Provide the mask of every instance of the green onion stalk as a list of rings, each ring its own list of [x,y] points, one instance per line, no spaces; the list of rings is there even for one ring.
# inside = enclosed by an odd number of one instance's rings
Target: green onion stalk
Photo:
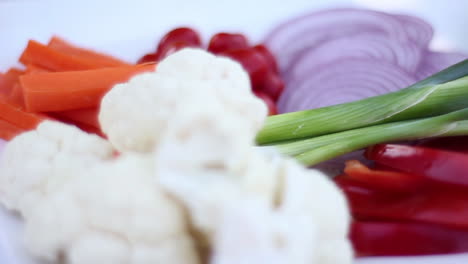
[[[315,109],[277,115],[268,118],[263,129],[257,135],[257,143],[261,146],[276,146],[284,154],[293,156],[306,165],[314,165],[320,162],[379,143],[406,140],[410,140],[441,136],[468,135],[468,60],[465,60],[421,81],[399,91],[348,103]]]

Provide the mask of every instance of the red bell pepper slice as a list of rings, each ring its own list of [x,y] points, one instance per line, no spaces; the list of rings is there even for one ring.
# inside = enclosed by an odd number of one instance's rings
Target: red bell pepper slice
[[[417,255],[440,254],[450,254],[455,253],[468,252],[468,230],[463,230],[434,225],[417,223],[383,222],[365,222],[357,221],[352,224],[351,228],[350,237],[355,250],[358,256],[404,256]]]
[[[401,145],[386,144],[384,145],[377,145],[367,149],[365,155],[368,159],[373,160],[379,163],[405,172],[422,175],[430,179],[440,182],[462,186],[468,186],[468,155],[456,152],[438,150],[429,148]]]
[[[468,192],[462,189],[436,188],[425,188],[416,192],[406,193],[397,193],[373,189],[361,183],[352,180],[345,177],[340,176],[335,178],[335,182],[342,189],[346,196],[354,217],[363,220],[390,220],[420,222],[430,223],[462,228],[468,228]]]
[[[401,192],[414,191],[423,186],[428,181],[419,175],[406,173],[395,171],[389,171],[378,169],[371,169],[357,160],[346,161],[344,172],[348,177],[356,181],[361,182],[368,186],[382,190],[394,191]]]

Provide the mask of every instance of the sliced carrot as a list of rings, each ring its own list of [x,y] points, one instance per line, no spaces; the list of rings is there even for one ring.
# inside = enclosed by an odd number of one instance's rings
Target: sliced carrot
[[[26,48],[23,52],[19,60],[23,65],[33,64],[51,71],[66,71],[83,70],[103,68],[108,66],[107,64],[103,63],[99,60],[96,60],[74,56],[69,55],[48,47],[34,40],[30,40]]]
[[[13,87],[8,97],[8,100],[12,103],[16,105],[21,106],[24,110],[24,99],[21,84],[20,86],[19,80],[18,80]]]
[[[6,73],[1,76],[0,77],[0,94],[5,95],[9,95],[14,87],[14,86],[18,80],[21,75],[25,72],[21,70],[16,68],[10,68]]]
[[[26,64],[26,69],[25,74],[32,74],[39,73],[48,72],[50,71],[45,68],[41,67],[37,65],[32,64],[28,64],[27,66]]]
[[[22,107],[13,103],[9,101],[4,97],[0,97],[0,119],[1,119],[21,128],[26,130],[35,129],[38,124],[48,118],[46,115],[35,113],[26,112]]]
[[[78,47],[54,35],[50,40],[47,46],[53,49],[67,54],[72,56],[76,56],[80,57],[94,60],[99,61],[104,65],[110,67],[124,66],[128,66],[129,64],[121,60],[111,56],[104,54],[88,49]]]
[[[98,119],[98,113],[99,111],[97,107],[93,107],[95,108],[90,108],[71,110],[66,111],[54,112],[53,114],[63,119],[81,123],[89,125],[98,128],[100,127]]]
[[[133,76],[139,73],[151,71],[155,70],[155,64],[143,64],[130,66],[98,69],[94,70],[61,72],[41,73],[21,76],[20,81],[23,91],[25,101],[26,109],[32,112],[49,112],[71,110],[76,109],[97,107],[105,93],[111,89],[116,84],[127,81]]]
[[[24,132],[25,132],[25,130],[14,125],[4,120],[1,120],[0,118],[0,138],[8,141],[12,139],[16,136]]]

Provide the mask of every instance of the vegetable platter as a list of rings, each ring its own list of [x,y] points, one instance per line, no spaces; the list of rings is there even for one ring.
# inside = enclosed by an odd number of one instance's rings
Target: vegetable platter
[[[18,60],[27,67],[26,71],[65,71],[54,76],[54,82],[49,78],[38,78],[48,74],[26,75],[20,79],[23,93],[18,95],[12,90],[13,98],[17,96],[24,97],[28,111],[37,112],[25,117],[18,114],[19,120],[14,120],[15,114],[11,114],[9,122],[17,124],[22,129],[30,130],[29,126],[35,126],[44,119],[43,112],[73,111],[77,108],[89,109],[79,115],[78,121],[87,120],[82,129],[100,135],[104,132],[112,143],[123,136],[131,137],[138,133],[130,130],[130,134],[117,125],[120,121],[116,111],[108,111],[116,109],[127,115],[125,101],[121,95],[113,90],[106,95],[102,101],[100,119],[103,131],[96,124],[96,109],[91,108],[97,106],[105,91],[92,92],[76,89],[80,96],[86,100],[78,101],[67,94],[45,94],[39,84],[43,83],[48,87],[68,86],[71,90],[77,82],[82,86],[82,79],[89,79],[89,83],[95,82],[124,81],[119,79],[133,74],[154,70],[154,63],[150,59],[161,54],[157,52],[151,53],[163,34],[176,27],[187,26],[196,29],[205,41],[218,32],[238,32],[247,37],[255,52],[262,52],[269,63],[268,70],[262,71],[251,67],[241,58],[249,57],[252,53],[221,53],[240,62],[249,74],[255,96],[243,101],[246,107],[239,112],[251,114],[256,111],[271,115],[284,112],[295,111],[353,101],[356,99],[353,94],[346,96],[332,96],[309,99],[302,96],[301,87],[292,92],[287,90],[283,93],[283,82],[278,77],[280,71],[286,84],[295,83],[298,88],[303,84],[309,85],[327,80],[331,85],[323,87],[324,91],[341,86],[339,77],[336,82],[330,82],[331,77],[316,70],[346,53],[351,52],[373,59],[382,60],[377,63],[360,58],[348,58],[340,60],[340,67],[336,67],[335,76],[341,76],[343,70],[355,69],[357,78],[345,79],[352,86],[359,86],[360,68],[374,77],[369,79],[369,83],[380,87],[381,91],[373,91],[371,86],[367,87],[371,92],[363,97],[381,95],[408,86],[466,58],[468,50],[466,35],[462,30],[468,22],[463,16],[464,4],[457,1],[452,5],[445,0],[443,6],[435,0],[432,5],[425,1],[378,1],[355,0],[317,1],[294,0],[289,2],[260,0],[256,1],[213,1],[209,0],[191,1],[186,0],[164,1],[82,1],[74,3],[67,3],[56,1],[0,1],[0,39],[2,39],[2,49],[0,53],[0,72],[5,72],[12,67],[20,66]],[[257,143],[265,145],[277,145],[280,152],[293,156],[306,165],[313,165],[345,153],[388,141],[415,139],[433,135],[445,135],[455,136],[461,134],[466,135],[468,127],[465,123],[466,115],[465,103],[457,101],[458,92],[465,93],[466,71],[467,67],[463,63],[449,73],[416,84],[406,90],[369,100],[367,106],[378,106],[368,118],[348,116],[343,129],[361,129],[342,132],[333,125],[320,127],[316,129],[302,129],[301,118],[295,120],[287,119],[288,115],[270,118],[265,127],[257,136]],[[441,152],[432,152],[423,148],[392,145],[378,145],[366,151],[367,158],[398,170],[385,171],[381,169],[368,169],[367,165],[355,160],[346,162],[345,173],[354,180],[370,180],[376,186],[393,191],[404,192],[409,188],[419,187],[421,183],[418,179],[408,178],[409,173],[416,172],[429,175],[433,180],[445,183],[466,185],[466,182],[461,182],[456,178],[441,178],[437,171],[426,171],[425,167],[413,164],[422,157],[436,164],[440,164],[440,168],[454,174],[464,169],[464,155]],[[444,236],[449,236],[454,242],[459,237],[468,236],[467,232],[451,231],[437,232],[441,227],[423,224],[415,226],[411,224],[401,225],[397,222],[388,222],[383,229],[377,221],[372,225],[359,223],[353,225],[353,232],[361,232],[351,234],[356,242],[367,235],[376,236],[386,228],[399,230],[414,235],[410,241],[421,244],[418,248],[400,236],[397,231],[391,238],[402,244],[396,251],[406,252],[404,246],[406,242],[414,250],[422,254],[431,252],[431,245],[426,243],[425,238],[440,241],[440,252],[444,252]],[[43,264],[39,260],[29,257],[23,246],[25,242],[22,232],[24,226],[19,216],[2,207],[0,211],[0,263],[11,264]],[[41,236],[48,236],[40,230],[31,230],[31,224],[26,222],[26,232],[29,232],[29,237],[35,237],[39,240],[26,242],[36,251],[34,253],[47,259],[49,252],[53,252],[54,243],[61,243],[62,247],[72,242],[71,250],[64,253],[58,249],[54,251],[64,255],[57,258],[69,258],[78,263],[87,263],[87,254],[95,252],[92,247],[93,243],[110,242],[110,246],[102,255],[109,254],[122,246],[111,239],[112,235],[98,236],[89,235],[75,243],[71,238],[73,234],[68,235],[67,240],[59,239],[50,246],[41,244]],[[45,132],[64,133],[63,138],[74,136],[84,147],[92,143],[93,147],[90,151],[99,158],[110,159],[129,151],[148,152],[147,146],[153,144],[155,139],[146,135],[140,135],[134,140],[123,140],[115,146],[119,153],[113,152],[106,142],[100,139],[83,137],[77,132],[48,123],[38,126],[38,136],[43,138]],[[308,245],[307,239],[287,242],[292,243],[304,242],[306,244],[294,244],[297,248],[293,247],[289,254],[281,255],[274,262],[268,261],[268,256],[261,256],[254,262],[250,259],[226,259],[232,252],[233,239],[245,239],[253,234],[260,235],[263,225],[251,217],[256,215],[265,216],[256,212],[250,215],[247,227],[259,229],[252,233],[236,234],[228,229],[221,229],[221,241],[231,246],[227,252],[222,246],[214,257],[213,263],[295,263],[294,261],[285,259],[284,255],[307,258],[291,252],[302,252],[301,246]],[[455,254],[402,257],[365,257],[365,253],[354,261],[358,264],[389,264],[398,263],[405,264],[430,263],[447,264],[468,262],[468,253],[466,254]],[[398,200],[394,201],[387,200],[394,210],[377,210],[372,203],[360,208],[355,209],[355,204],[363,194],[355,191],[363,186],[348,185],[349,178],[338,177],[336,183],[344,190],[354,211],[365,214],[382,214],[389,219],[405,219],[405,210],[404,205],[399,208]],[[320,46],[311,52],[297,52],[303,42],[309,42],[312,46],[324,40],[319,38],[314,40],[313,31],[322,32],[329,29],[328,26],[336,21],[339,29],[339,20],[347,16],[359,20],[362,24],[340,30],[330,30],[330,38],[345,34],[365,31],[364,37],[351,36],[345,39],[345,46],[342,40],[331,41],[332,45]],[[41,64],[40,55],[45,53],[40,51],[51,47],[66,53],[78,53],[84,60],[75,60],[70,64],[63,63],[63,57],[56,57],[55,64]],[[42,224],[46,221],[61,221],[41,216],[34,218],[34,213],[38,211],[30,208],[34,201],[23,199],[21,206],[15,205],[16,201],[12,195],[6,200],[7,207],[18,209],[29,220]],[[245,73],[238,73],[239,66],[195,51],[188,51],[184,53],[199,57],[200,62],[215,63],[238,79],[242,79]],[[134,90],[138,93],[137,85],[143,86],[148,83],[159,83],[163,88],[168,83],[159,77],[141,74],[146,77],[136,78],[118,87],[122,93]],[[337,248],[327,249],[327,245],[313,245],[320,248],[319,254],[324,254],[328,260],[335,258],[340,259],[341,254],[345,260],[349,250],[345,244],[336,243]],[[124,260],[132,258],[133,263],[147,263],[137,261],[150,258],[137,242],[138,251],[134,250],[131,257],[125,253],[125,246],[117,253],[119,263],[131,263]],[[253,124],[236,119],[235,114],[231,118],[239,124],[239,138],[246,136],[241,131],[258,131],[261,115],[248,116]],[[168,200],[152,198],[152,204],[146,204],[144,199],[139,201],[150,210],[159,210],[166,208],[168,216],[177,215],[174,210],[168,210]],[[174,263],[181,263],[185,254],[190,254],[190,243],[186,241],[186,234],[177,236],[180,245]],[[160,72],[169,76],[176,74],[173,69],[182,55],[166,62],[161,58],[157,66]],[[128,183],[145,194],[151,196],[153,192],[146,188],[146,178],[137,179]],[[68,190],[82,197],[101,194],[97,186],[84,193],[85,188],[78,189],[68,186]],[[3,133],[1,137],[9,139],[19,133],[18,127],[13,127],[0,123]],[[377,173],[381,176],[398,176],[401,184],[394,185],[385,183],[385,178],[377,180],[368,176],[373,173]],[[216,105],[199,109],[190,100],[186,102],[188,108],[199,114],[213,115],[203,111],[217,111]],[[144,175],[145,158],[123,158],[123,164],[142,167],[142,175]],[[433,214],[428,220],[435,219],[449,225],[457,225],[460,217],[454,214],[445,219]],[[353,141],[358,134],[368,134],[370,139],[367,143],[359,141],[355,145],[344,143],[343,139]],[[235,220],[225,221],[226,226],[236,226],[235,219],[249,212],[237,208],[231,216]],[[81,227],[87,225],[76,220],[80,215],[61,215],[62,219],[77,224],[71,228]],[[330,119],[337,124],[341,122],[343,113],[349,108],[330,108],[337,114]],[[386,11],[398,12],[399,15],[356,11],[352,8],[370,8]],[[413,96],[415,101],[422,97],[434,98],[428,106],[413,107]],[[56,196],[55,200],[50,200],[51,206],[46,203],[40,204],[44,209],[54,211],[54,206],[61,206],[61,196]],[[178,195],[183,188],[175,187],[178,183],[176,174],[175,179],[165,182],[169,189]],[[405,153],[417,150],[420,156],[403,157],[401,161],[393,155],[394,151]],[[313,170],[305,172],[292,163],[285,162],[282,166],[286,166],[285,170],[289,169],[315,176]],[[123,174],[116,173],[117,180],[128,181],[123,176],[128,166],[116,165],[115,172],[121,170]],[[301,141],[300,137],[320,135],[337,132],[339,137],[318,137]],[[461,243],[447,250],[447,252],[466,252],[466,244]],[[240,147],[242,141],[239,139],[230,145],[233,153],[245,151]],[[268,53],[261,44],[264,42],[276,57],[277,62],[268,59]],[[222,40],[217,47],[212,39],[208,48],[213,53],[222,48]],[[90,165],[91,160],[69,163],[76,168]],[[428,186],[427,196],[437,200],[439,190],[433,190]],[[408,15],[418,15],[431,23],[435,31],[434,36],[431,28],[423,21]],[[52,179],[52,183],[47,187],[52,189],[62,184],[61,179]],[[173,253],[170,248],[164,248],[161,254],[153,257],[160,260],[163,255]],[[409,40],[410,44],[402,46],[392,40],[405,41],[405,36],[411,36]],[[397,102],[396,105],[387,105],[392,109],[398,108],[396,112],[384,112],[388,102]],[[144,123],[129,123],[134,128],[148,129]],[[212,153],[224,153],[213,144],[208,144]],[[202,229],[196,231],[211,233],[203,229],[203,216],[194,215],[195,223],[200,216]],[[102,65],[98,63],[115,66],[117,70],[99,69]],[[312,236],[310,232],[324,232],[305,228],[303,237]],[[447,208],[430,205],[425,206],[436,213],[438,209],[444,210]],[[161,97],[172,101],[175,97],[169,91]],[[173,224],[162,221],[161,225],[176,229],[177,221]],[[450,106],[438,102],[447,98],[454,101]],[[301,30],[306,30],[308,26],[312,33],[307,36],[301,36]],[[103,228],[96,219],[95,226],[90,225],[89,230]],[[103,56],[87,52],[85,48],[91,48],[101,54],[108,54]],[[86,70],[83,75],[68,72],[65,70]],[[239,246],[239,250],[249,250],[249,246],[238,243],[234,247]],[[136,66],[128,66],[124,61],[133,63],[139,60],[143,64]],[[174,160],[157,157],[158,162],[169,163]],[[379,122],[389,116],[393,123],[387,124]],[[442,157],[449,157],[453,162],[447,166]],[[108,200],[109,204],[123,198],[116,196]],[[253,160],[257,158],[259,163],[265,162],[260,156],[252,155]],[[243,82],[233,82],[237,89],[243,87]],[[453,192],[447,199],[457,199],[457,192]],[[140,109],[144,109],[146,101],[142,96],[141,101]],[[183,128],[184,123],[173,122],[178,129]],[[424,221],[428,218],[422,209],[420,216]],[[130,237],[138,236],[138,230],[134,233],[124,233]],[[77,145],[64,144],[64,148],[77,148]],[[66,112],[66,118],[77,118],[70,112]],[[12,167],[22,163],[17,159],[12,161]],[[64,39],[84,49],[76,49],[68,43]],[[338,199],[331,190],[329,200]],[[379,72],[386,72],[390,75],[379,78]],[[363,247],[360,253],[370,250],[363,244],[358,244]],[[157,131],[167,129],[162,126],[150,129]],[[179,115],[186,118],[191,115],[174,111]],[[308,16],[299,17],[307,13],[312,13],[312,19],[308,20]],[[32,148],[31,157],[37,154],[39,150]],[[194,94],[202,103],[204,94],[200,92],[202,96]],[[106,183],[106,178],[101,178],[102,182],[97,182],[96,186]],[[34,140],[25,140],[22,144],[33,144]],[[317,78],[308,76],[311,70],[316,74]],[[393,82],[383,82],[387,77],[397,81]],[[42,147],[46,154],[49,150],[45,143]],[[288,202],[284,197],[283,205],[287,210]],[[124,192],[128,191],[123,185],[117,186]],[[214,125],[215,131],[226,127]],[[99,210],[99,206],[88,205],[95,210]],[[242,38],[235,45],[244,45]],[[344,211],[335,208],[335,215]],[[290,24],[295,25],[297,32],[291,29]],[[88,151],[83,147],[78,147],[78,151]],[[292,189],[284,189],[284,193],[293,192]],[[8,170],[0,171],[0,173],[11,174]],[[50,63],[51,53],[45,57]],[[209,76],[216,75],[217,71],[208,73]],[[127,195],[141,195],[130,191]],[[376,249],[371,249],[384,252],[387,248]],[[182,81],[178,85],[182,87],[187,84]],[[272,156],[270,162],[279,162]],[[189,164],[199,160],[189,161],[181,159]],[[72,197],[65,193],[63,197],[67,199]],[[323,217],[327,217],[331,210],[325,212]],[[159,235],[172,231],[162,230]],[[408,119],[417,118],[426,118],[414,121]],[[1,140],[0,144],[2,148],[6,141]],[[304,187],[311,182],[305,179]],[[229,186],[213,185],[212,188]],[[320,221],[320,215],[312,219]],[[328,243],[327,239],[316,243]],[[82,181],[78,180],[73,183],[79,185]],[[299,185],[295,185],[298,191],[302,190]],[[357,99],[361,99],[364,95],[357,95]],[[79,119],[91,115],[93,118]],[[399,255],[393,251],[388,255]],[[439,118],[430,116],[442,114]],[[173,152],[167,151],[168,158]],[[284,21],[290,22],[277,26]],[[434,110],[430,106],[434,106],[439,110]],[[381,132],[375,132],[374,126]],[[62,227],[62,233],[68,227]],[[203,133],[196,136],[203,138]],[[419,206],[418,199],[413,199]],[[161,207],[154,207],[156,202]],[[325,190],[329,185],[323,184]],[[220,157],[209,157],[215,160]],[[197,149],[197,145],[189,145]],[[321,147],[328,144],[329,148]],[[3,112],[1,118],[6,118]],[[393,39],[387,40],[388,35]],[[40,43],[47,43],[48,47]],[[291,128],[298,127],[297,131]],[[24,156],[30,155],[27,151]],[[173,88],[178,86],[168,85]],[[266,103],[266,108],[261,102]],[[292,194],[290,199],[295,199]],[[321,54],[333,54],[331,56]],[[12,190],[11,195],[16,194]],[[335,228],[340,229],[338,224]],[[265,151],[269,151],[268,146]],[[316,146],[319,151],[315,151]]]

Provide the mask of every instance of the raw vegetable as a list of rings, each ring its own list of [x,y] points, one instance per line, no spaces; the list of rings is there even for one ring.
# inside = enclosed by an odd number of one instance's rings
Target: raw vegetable
[[[22,70],[14,68],[10,68],[5,74],[0,75],[0,96],[4,97],[6,96],[8,97],[11,93],[15,85],[18,81],[20,76],[25,73]]]
[[[419,255],[448,254],[463,253],[468,251],[468,231],[459,229],[428,224],[392,222],[381,221],[377,222],[356,221],[352,224],[351,233],[351,239],[358,256],[401,256],[408,255],[412,256]]]
[[[169,56],[158,64],[158,71],[141,74],[124,83],[117,85],[105,95],[100,108],[100,121],[105,132],[109,134],[109,141],[57,122],[42,122],[36,130],[24,133],[8,143],[0,163],[0,202],[19,213],[24,220],[26,247],[32,255],[45,262],[72,264],[113,263],[165,263],[196,264],[200,263],[229,264],[237,260],[251,263],[340,264],[352,264],[352,250],[348,237],[349,215],[345,198],[336,186],[322,172],[307,169],[295,161],[282,156],[274,150],[268,151],[253,147],[254,138],[267,114],[266,107],[251,91],[247,74],[240,65],[226,58],[216,57],[202,50],[186,49]],[[232,246],[232,234],[236,234],[236,247]],[[116,157],[113,146],[118,147],[120,154]],[[254,228],[253,232],[246,232],[246,227]]]
[[[282,79],[279,75],[277,64],[275,58],[265,45],[259,44],[251,47],[247,39],[244,35],[236,33],[227,33],[224,32],[213,35],[209,43],[207,50],[214,54],[225,56],[240,62],[249,74],[253,91],[257,94],[262,95],[260,98],[269,106],[271,116],[277,113],[276,106],[276,102],[280,96],[284,89],[284,83]],[[159,43],[157,50],[153,53],[149,53],[145,55],[138,60],[139,63],[151,61],[155,62],[159,61],[171,53],[186,47],[201,47],[201,40],[199,35],[194,29],[182,27],[172,30],[165,34]],[[273,102],[274,106],[270,103]]]
[[[396,171],[391,171],[379,169],[372,169],[366,166],[359,161],[355,160],[348,160],[344,169],[344,177],[348,177],[353,180],[364,184],[370,187],[381,190],[386,190],[400,192],[416,191],[427,183],[427,180],[421,175],[407,173]]]
[[[13,139],[14,137],[26,131],[27,130],[18,127],[8,122],[1,119],[0,120],[0,139],[9,140]],[[1,153],[2,149],[0,146],[0,151]]]
[[[468,108],[460,110],[456,111],[447,114],[434,117],[395,122],[384,124],[359,128],[341,132],[306,139],[283,143],[275,145],[281,152],[288,155],[292,155],[306,165],[314,165],[318,163],[338,156],[344,154],[361,149],[371,145],[384,142],[442,136],[452,136],[468,134]]]
[[[217,57],[199,49],[185,49],[170,56],[158,64],[157,74],[142,74],[125,83],[117,85],[102,99],[99,120],[104,132],[119,151],[127,151],[150,152],[157,145],[157,141],[167,128],[168,123],[175,111],[174,107],[179,105],[182,93],[192,96],[209,96],[204,93],[212,93],[217,100],[226,104],[225,108],[238,115],[249,117],[244,119],[245,126],[250,128],[252,138],[263,124],[267,111],[265,104],[260,100],[252,96],[248,76],[239,64],[227,58]],[[214,101],[207,104],[215,104]]]
[[[34,64],[51,71],[71,71],[104,68],[109,66],[107,61],[102,61],[101,59],[97,59],[72,55],[65,53],[49,47],[33,40],[30,40],[26,48],[19,59],[22,64]]]
[[[22,86],[27,111],[43,112],[52,111],[62,111],[82,108],[97,107],[103,95],[112,88],[113,85],[126,81],[133,76],[139,73],[152,71],[156,68],[154,64],[143,64],[139,65],[97,69],[93,70],[60,72],[42,73],[27,75],[20,77],[20,82]]]
[[[61,38],[57,36],[53,36],[47,45],[48,47],[66,54],[72,56],[92,60],[98,62],[103,67],[112,67],[125,66],[129,66],[129,64],[121,60],[105,54],[96,52],[92,50],[79,47],[75,46]]]
[[[93,127],[98,128],[100,127],[98,119],[99,108],[84,108],[82,109],[71,110],[59,112],[55,112],[54,115],[58,116],[67,120],[71,121],[88,125]]]
[[[467,58],[468,54],[456,53],[447,53],[432,51],[429,46],[433,33],[432,27],[426,22],[416,17],[406,15],[392,14],[362,9],[341,8],[309,13],[289,20],[272,29],[265,39],[265,43],[278,60],[280,76],[285,80],[286,89],[278,102],[279,113],[292,112],[345,103],[396,91]]]
[[[442,225],[455,228],[468,228],[468,195],[464,189],[448,188],[439,187],[435,188],[429,188],[407,193],[378,190],[370,187],[365,184],[343,177],[338,177],[334,180],[344,192],[350,205],[353,216],[357,219],[366,220],[418,222],[425,223]]]
[[[0,97],[0,120],[3,120],[23,129],[28,130],[35,129],[37,125],[48,118],[45,115],[37,113],[32,113],[25,111],[22,107],[11,102],[5,99]]]
[[[258,143],[265,144],[283,140],[288,140],[327,134],[371,125],[437,115],[446,113],[468,107],[468,101],[464,97],[468,92],[468,77],[462,78],[468,75],[468,59],[438,73],[428,78],[399,91],[354,102],[321,108],[283,114],[268,118],[264,128],[257,136]]]
[[[437,181],[450,184],[454,184],[460,186],[468,186],[468,155],[460,153],[452,152],[422,147],[388,144],[383,145],[377,145],[367,149],[366,153],[366,157],[379,163],[392,168],[414,174],[423,175],[428,178]]]
[[[211,37],[207,50],[215,54],[219,54],[229,50],[244,49],[250,47],[247,39],[244,35],[235,33],[217,33]]]

